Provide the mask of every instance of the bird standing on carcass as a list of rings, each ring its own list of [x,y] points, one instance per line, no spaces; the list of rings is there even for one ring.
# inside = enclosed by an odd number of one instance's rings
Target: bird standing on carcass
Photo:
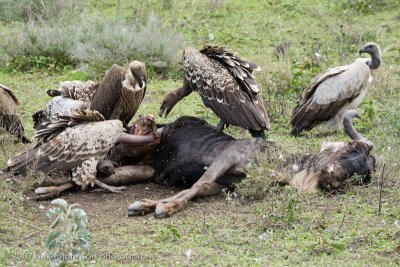
[[[361,58],[356,59],[352,64],[344,66],[329,69],[312,79],[311,83],[305,90],[302,95],[300,102],[293,111],[290,121],[293,127],[291,133],[296,136],[300,134],[303,130],[310,130],[319,124],[324,123],[327,127],[338,128],[342,128],[343,114],[348,110],[357,108],[364,98],[366,94],[368,85],[371,83],[372,79],[371,73],[381,65],[381,51],[379,47],[376,43],[371,42],[364,45],[359,51],[359,53],[367,53],[371,55],[371,59]]]
[[[52,120],[44,125],[43,129],[39,130],[36,135],[38,142],[36,146],[15,156],[8,160],[6,169],[14,174],[24,174],[29,170],[33,170],[51,173],[67,173],[73,181],[59,187],[45,188],[39,188],[34,191],[38,194],[45,194],[43,197],[51,196],[72,187],[76,184],[85,189],[90,186],[97,185],[111,192],[119,192],[122,188],[112,187],[107,185],[96,179],[96,169],[98,160],[106,157],[109,150],[118,142],[126,142],[137,141],[134,136],[123,133],[122,121],[116,120],[111,120],[105,121],[102,115],[98,111],[83,110],[70,116],[63,115],[59,115],[57,120]],[[143,141],[145,143],[153,141],[153,138],[147,139],[140,137],[139,142]]]
[[[328,142],[324,143],[319,153],[304,155],[296,159],[289,168],[289,178],[286,180],[288,184],[302,191],[316,193],[318,189],[333,190],[341,190],[345,185],[347,180],[354,175],[360,175],[364,182],[370,180],[370,175],[375,171],[375,159],[370,153],[373,147],[372,142],[359,134],[353,126],[352,121],[354,117],[360,118],[358,113],[354,110],[349,110],[344,115],[343,124],[345,133],[353,140],[348,142]]]
[[[236,139],[219,131],[202,120],[192,117],[183,116],[162,128],[161,138],[154,155],[154,166],[156,173],[152,181],[169,185],[179,185],[191,188],[182,191],[174,196],[169,198],[156,201],[152,200],[137,201],[130,205],[128,215],[141,215],[155,211],[155,216],[159,218],[170,216],[180,210],[189,201],[195,197],[211,195],[220,193],[223,188],[229,187],[246,177],[245,173],[237,169],[246,164],[257,152],[266,147],[268,143],[263,138],[241,139]]]
[[[25,136],[25,132],[21,122],[16,112],[17,108],[20,104],[17,98],[11,90],[5,86],[0,84],[0,127],[4,128],[7,131],[18,137],[22,143],[30,143],[30,140]]]
[[[243,60],[221,47],[206,45],[202,50],[198,51],[192,48],[185,48],[183,55],[184,79],[182,87],[165,95],[158,114],[167,116],[174,106],[183,98],[188,95],[193,91],[197,91],[200,95],[205,106],[211,108],[216,115],[221,119],[218,128],[221,132],[226,124],[238,126],[249,130],[253,137],[264,137],[264,131],[270,128],[268,115],[265,107],[260,95],[260,90],[252,74],[253,70],[260,70],[256,64]]]
[[[99,84],[89,80],[85,83],[80,81],[68,81],[60,82],[59,90],[47,90],[46,93],[53,98],[46,104],[46,109],[35,112],[32,117],[34,123],[34,127],[37,131],[42,128],[43,124],[47,122],[58,115],[71,115],[75,112],[85,109],[88,109],[93,96],[97,89]]]
[[[118,119],[122,121],[126,127],[138,109],[145,95],[147,82],[147,74],[145,64],[137,60],[133,61],[123,68],[115,64],[109,70],[101,82],[92,100],[90,107],[91,110],[96,110],[102,114],[106,120],[113,119]]]

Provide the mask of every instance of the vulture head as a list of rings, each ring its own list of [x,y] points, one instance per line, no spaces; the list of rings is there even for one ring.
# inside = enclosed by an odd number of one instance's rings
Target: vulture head
[[[134,123],[130,129],[130,134],[137,135],[146,135],[151,133],[152,132],[157,131],[156,122],[155,124],[154,116],[150,114],[146,116],[140,115],[139,116],[138,120]]]
[[[129,69],[139,86],[139,89],[142,89],[146,87],[147,78],[147,74],[145,64],[142,62],[134,60],[129,65]],[[134,84],[133,81],[132,84]],[[133,87],[136,88],[136,86]]]
[[[359,52],[360,54],[365,53],[367,53],[371,55],[371,61],[368,61],[367,64],[372,70],[376,69],[380,66],[381,62],[381,51],[379,45],[373,42],[368,42],[360,48]]]

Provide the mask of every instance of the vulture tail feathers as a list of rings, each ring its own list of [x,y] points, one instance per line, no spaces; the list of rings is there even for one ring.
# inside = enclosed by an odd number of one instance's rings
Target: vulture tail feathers
[[[34,163],[36,159],[36,155],[39,149],[39,145],[34,147],[28,150],[18,154],[11,158],[7,161],[7,168],[6,170],[14,174],[25,174],[27,171]]]

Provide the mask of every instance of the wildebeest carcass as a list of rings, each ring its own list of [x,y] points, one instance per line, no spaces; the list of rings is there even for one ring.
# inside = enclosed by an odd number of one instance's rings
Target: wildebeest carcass
[[[345,133],[353,140],[346,142],[327,142],[323,144],[319,153],[298,156],[288,164],[292,166],[286,166],[285,180],[292,186],[300,190],[315,193],[319,189],[339,191],[343,189],[348,179],[354,175],[358,175],[362,178],[360,182],[369,182],[370,176],[375,170],[375,158],[370,153],[373,148],[373,143],[357,132],[353,126],[352,121],[354,117],[360,118],[359,114],[354,110],[349,110],[344,115],[343,124]]]
[[[202,120],[197,118],[184,116],[179,118],[174,122],[163,127],[160,142],[155,151],[153,165],[156,172],[153,182],[169,185],[178,185],[191,188],[184,190],[172,197],[160,200],[143,200],[132,203],[129,208],[129,215],[140,215],[155,211],[155,216],[159,218],[170,216],[178,211],[189,201],[195,197],[217,194],[224,188],[231,186],[245,177],[245,173],[237,169],[243,166],[261,149],[267,146],[268,142],[262,138],[242,139],[236,139],[219,131]]]

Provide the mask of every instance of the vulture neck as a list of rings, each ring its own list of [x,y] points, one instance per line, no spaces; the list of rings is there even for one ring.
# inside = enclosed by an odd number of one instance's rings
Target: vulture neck
[[[359,133],[357,132],[352,123],[352,118],[349,118],[345,116],[343,122],[344,130],[349,137],[353,140],[362,142],[370,148],[368,149],[372,149],[373,147],[373,145],[371,141],[364,137]]]
[[[372,54],[371,56],[371,60],[367,61],[367,64],[371,70],[375,70],[376,69],[381,65],[381,58],[380,54]]]

